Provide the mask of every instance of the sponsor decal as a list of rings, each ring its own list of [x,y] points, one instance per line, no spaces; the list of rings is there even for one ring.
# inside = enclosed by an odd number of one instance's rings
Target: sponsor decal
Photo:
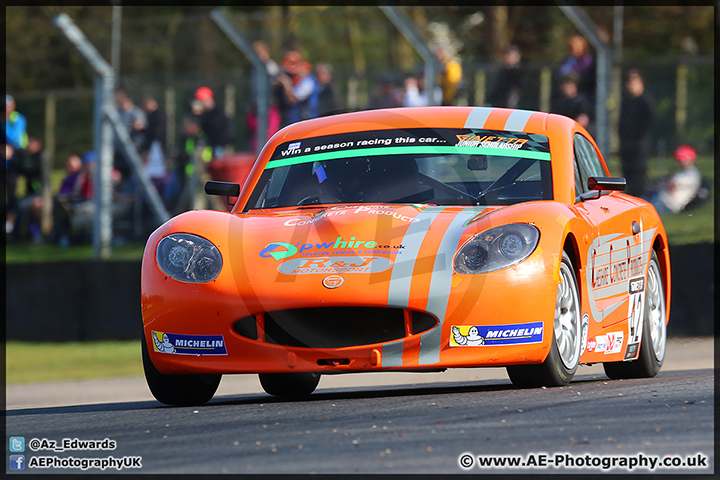
[[[153,351],[174,354],[199,355],[227,355],[227,352],[223,335],[189,335],[155,331],[150,331],[153,339]]]
[[[642,231],[636,235],[626,235],[616,233],[604,235],[595,238],[589,247],[587,255],[588,271],[586,278],[590,309],[594,321],[613,324],[624,319],[618,307],[627,304],[629,297],[632,311],[632,295],[644,295],[644,282],[637,281],[644,277],[652,246],[651,242],[657,228]],[[601,309],[599,301],[616,297],[616,302],[609,305],[605,303]],[[615,312],[616,319],[610,317]]]
[[[528,139],[524,139],[491,135],[485,135],[470,134],[466,135],[456,135],[458,141],[457,146],[476,147],[494,148],[510,150],[519,150],[524,144],[528,142]]]
[[[605,354],[610,354],[619,353],[622,348],[624,335],[623,332],[614,332],[606,334],[607,344],[606,342]]]
[[[635,278],[630,280],[629,285],[629,293],[632,294],[636,294],[644,291],[644,279],[645,278],[641,277],[639,278]]]
[[[542,342],[543,332],[543,321],[518,324],[486,326],[452,326],[451,331],[450,346],[486,346],[509,345],[538,343]]]
[[[259,252],[259,256],[265,258],[271,257],[278,261],[298,254],[303,256],[356,255],[391,254],[402,254],[401,250],[405,248],[403,244],[397,245],[379,245],[377,241],[362,240],[358,240],[353,236],[347,239],[339,235],[334,241],[301,244],[301,243],[292,244],[285,242],[273,242],[269,243]]]
[[[633,344],[628,344],[624,358],[625,361],[632,360],[634,360],[637,356],[639,352],[639,346],[638,342]]]
[[[322,282],[323,286],[329,289],[339,288],[344,282],[344,278],[339,275],[331,275],[324,278]]]
[[[277,268],[278,272],[289,275],[318,274],[361,273],[375,273],[385,271],[392,267],[393,261],[385,257],[379,257],[369,256],[365,257],[355,256],[335,256],[333,257],[295,258],[279,264]]]
[[[641,277],[630,279],[629,284],[628,331],[628,343],[624,360],[635,360],[639,354],[639,346],[642,336],[645,299],[645,279]]]
[[[580,354],[584,353],[587,347],[587,339],[589,324],[589,314],[585,313],[582,318],[581,325],[581,350]]]
[[[595,351],[597,344],[597,342],[595,338],[590,338],[589,340],[588,338],[586,349],[588,352],[592,352]]]
[[[275,150],[265,168],[270,169],[303,163],[332,161],[361,156],[369,157],[399,154],[471,154],[486,153],[491,155],[529,158],[546,161],[550,161],[550,157],[547,136],[511,131],[485,130],[469,128],[411,129],[354,132],[308,138],[281,145]]]
[[[396,208],[386,205],[362,205],[364,206],[343,207],[325,210],[310,218],[303,219],[301,218],[292,218],[285,221],[282,225],[292,227],[308,225],[312,224],[326,217],[331,217],[349,214],[362,214],[378,216],[392,217],[403,222],[412,223],[420,221],[419,219],[413,216],[405,215]]]
[[[602,353],[606,351],[607,344],[607,340],[606,335],[600,335],[596,336],[596,342],[595,352],[598,353]]]

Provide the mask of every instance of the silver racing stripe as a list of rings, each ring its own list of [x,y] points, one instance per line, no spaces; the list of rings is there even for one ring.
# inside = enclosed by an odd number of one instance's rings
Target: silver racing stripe
[[[388,295],[388,307],[407,308],[408,304],[413,272],[418,254],[429,227],[444,207],[427,207],[417,215],[416,220],[408,228],[401,242],[404,247],[402,255],[397,256],[392,270]]]
[[[494,109],[489,107],[477,107],[472,109],[466,120],[464,127],[465,128],[483,129],[486,122],[490,114]]]
[[[442,329],[452,286],[453,261],[465,223],[483,211],[483,207],[469,207],[458,213],[447,228],[439,246],[436,256],[431,279],[426,311],[436,316],[439,320],[439,324],[429,331],[421,335],[419,359],[419,365],[425,365],[439,363],[440,357]]]
[[[403,340],[398,340],[400,341],[389,342],[382,345],[381,367],[399,367],[403,365],[402,357],[403,353]]]
[[[523,110],[514,110],[509,116],[506,122],[505,126],[503,130],[507,131],[511,131],[522,132],[525,128],[530,117],[535,112],[531,111]]]

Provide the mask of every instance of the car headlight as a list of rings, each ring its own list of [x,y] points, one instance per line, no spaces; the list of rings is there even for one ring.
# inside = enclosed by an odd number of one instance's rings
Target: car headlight
[[[475,274],[493,272],[519,263],[526,259],[535,249],[539,240],[539,230],[535,226],[520,223],[499,226],[478,234],[469,240],[458,252],[454,261],[454,268],[457,273],[464,274]]]
[[[195,283],[202,283],[209,282],[215,279],[222,269],[222,258],[218,249],[213,243],[201,237],[185,233],[176,233],[164,237],[159,243],[156,250],[156,258],[157,264],[161,271],[169,277],[182,282]]]

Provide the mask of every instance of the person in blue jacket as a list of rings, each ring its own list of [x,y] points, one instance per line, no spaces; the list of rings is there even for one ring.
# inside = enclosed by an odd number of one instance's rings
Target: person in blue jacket
[[[23,150],[28,146],[27,123],[25,116],[16,110],[16,104],[14,98],[8,94],[5,101],[5,126],[6,142],[12,146],[15,150]]]

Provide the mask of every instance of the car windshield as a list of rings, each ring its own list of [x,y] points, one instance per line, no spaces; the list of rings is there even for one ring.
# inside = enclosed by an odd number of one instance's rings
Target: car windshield
[[[468,129],[430,129],[425,128],[358,132],[296,140],[279,145],[267,165],[246,206],[246,210],[349,203],[401,203],[447,205],[509,205],[521,202],[552,199],[551,165],[548,138],[542,135],[503,131]]]

